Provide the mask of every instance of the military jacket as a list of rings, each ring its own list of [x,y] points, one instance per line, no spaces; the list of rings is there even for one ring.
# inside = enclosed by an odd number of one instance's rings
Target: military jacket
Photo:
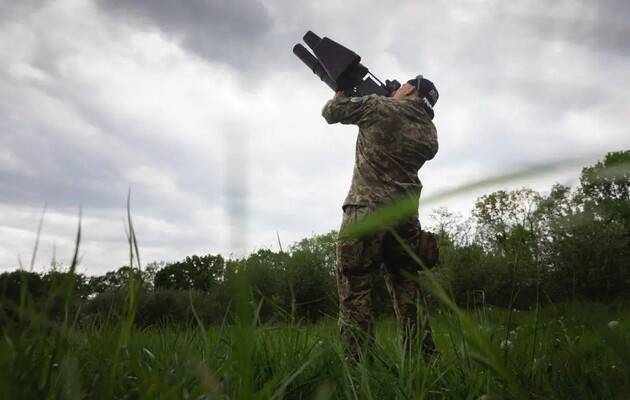
[[[417,96],[398,99],[375,95],[359,97],[349,97],[339,94],[325,104],[321,114],[329,124],[339,123],[357,125],[359,129],[356,145],[355,163],[351,187],[343,205],[361,205],[378,207],[409,195],[419,200],[422,185],[418,177],[418,171],[426,161],[432,159],[438,151],[438,143],[436,129]]]

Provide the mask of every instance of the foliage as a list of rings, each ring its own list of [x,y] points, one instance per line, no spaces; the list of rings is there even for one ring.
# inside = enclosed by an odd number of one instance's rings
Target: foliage
[[[200,256],[195,255],[187,257],[182,261],[168,265],[156,272],[154,279],[154,287],[157,289],[171,289],[208,291],[218,286],[224,267],[224,259],[219,255],[216,256],[212,255]]]
[[[542,299],[554,301],[584,299],[610,301],[619,298],[627,298],[630,281],[630,183],[630,151],[607,154],[604,161],[583,169],[579,187],[574,193],[566,186],[554,185],[548,194],[541,194],[526,188],[512,191],[498,191],[482,197],[477,202],[473,211],[474,240],[462,239],[462,231],[470,232],[471,221],[455,221],[452,216],[442,214],[440,228],[443,244],[443,272],[451,283],[455,297],[462,304],[470,304],[470,298],[477,298],[482,294],[485,302],[504,306],[533,307]]]

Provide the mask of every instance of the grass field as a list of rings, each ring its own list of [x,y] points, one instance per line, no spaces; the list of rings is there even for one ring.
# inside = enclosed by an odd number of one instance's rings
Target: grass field
[[[187,327],[169,325],[144,329],[135,328],[139,286],[133,273],[129,273],[127,302],[115,317],[103,325],[79,319],[80,312],[70,308],[81,233],[79,222],[74,258],[63,281],[51,289],[48,302],[36,305],[22,281],[19,303],[3,301],[0,310],[0,399],[320,399],[626,399],[630,396],[630,303],[550,303],[532,310],[500,309],[486,305],[470,310],[460,309],[431,272],[425,269],[425,280],[419,282],[433,293],[432,322],[439,355],[426,363],[420,354],[405,354],[396,323],[391,319],[377,321],[375,345],[361,363],[346,362],[338,337],[335,320],[330,319],[314,324],[288,323],[260,324],[246,273],[236,273],[237,286],[225,324],[205,327],[193,308],[197,323]],[[375,214],[356,227],[365,230],[386,226],[401,215],[400,205]],[[128,204],[129,271],[140,262]],[[499,180],[492,178],[460,190]],[[545,297],[536,289],[536,304]],[[293,321],[294,311],[284,312]],[[406,250],[416,258],[415,254],[401,241]],[[517,295],[513,284],[511,300]],[[50,311],[56,303],[55,318]]]
[[[3,326],[0,347],[0,397],[6,399],[35,398],[163,398],[300,399],[502,399],[506,398],[551,399],[630,399],[630,331],[626,329],[630,321],[630,308],[620,305],[578,303],[544,307],[538,311],[511,311],[486,307],[468,313],[442,309],[434,312],[433,319],[436,342],[442,355],[427,364],[417,355],[404,357],[396,325],[391,319],[377,323],[377,344],[368,360],[357,365],[344,362],[334,321],[311,325],[254,326],[246,321],[223,327],[174,328],[170,327],[135,330],[124,323],[106,328],[51,323],[32,317],[29,322]]]

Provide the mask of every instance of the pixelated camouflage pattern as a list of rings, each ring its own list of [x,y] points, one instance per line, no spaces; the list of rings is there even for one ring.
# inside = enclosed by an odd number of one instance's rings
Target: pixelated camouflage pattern
[[[357,98],[350,98],[342,94],[337,94],[334,98],[327,102],[322,111],[323,116],[329,124],[337,123],[358,125],[359,131],[356,146],[355,165],[351,187],[343,205],[356,205],[377,206],[386,204],[401,197],[408,196],[419,198],[422,186],[417,174],[423,164],[434,157],[438,150],[438,144],[436,128],[422,106],[421,100],[416,96],[397,99],[375,95],[370,95]]]
[[[336,274],[340,305],[339,324],[341,335],[347,354],[356,359],[373,339],[373,318],[371,292],[373,279],[383,277],[392,298],[396,316],[403,330],[404,342],[408,349],[420,348],[425,356],[430,356],[435,352],[426,300],[416,280],[420,273],[418,266],[389,231],[384,231],[364,238],[348,237],[344,234],[344,227],[360,221],[371,212],[372,208],[365,206],[345,206],[337,248],[337,263]],[[395,230],[411,249],[417,249],[419,245],[421,228],[418,220],[414,218],[401,223]]]

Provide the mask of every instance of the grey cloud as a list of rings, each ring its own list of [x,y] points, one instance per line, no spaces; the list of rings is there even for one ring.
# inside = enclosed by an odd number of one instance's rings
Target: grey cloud
[[[0,0],[0,22],[12,21],[15,20],[20,19],[32,12],[36,11],[44,6],[47,0],[23,0],[19,1],[5,0]]]
[[[510,4],[504,3],[493,12],[493,20],[497,22],[499,32],[504,40],[515,40],[514,33],[518,33],[523,42],[533,39],[542,43],[562,43],[579,47],[584,46],[593,52],[593,57],[599,57],[603,55],[622,55],[627,56],[630,49],[630,43],[627,39],[630,35],[630,27],[627,22],[630,17],[630,3],[624,0],[610,0],[592,1],[583,0],[579,1],[563,1],[551,3],[545,2],[525,2],[517,11],[513,11]]]
[[[539,65],[543,66],[550,61],[545,59],[541,53],[546,47],[558,45],[563,46],[585,47],[593,58],[609,55],[627,56],[630,51],[630,25],[626,24],[630,16],[630,3],[623,0],[593,1],[561,1],[557,2],[527,1],[519,3],[499,2],[482,3],[478,2],[439,3],[426,10],[432,17],[430,22],[422,26],[403,24],[399,29],[398,55],[406,65],[417,63],[450,67],[465,76],[474,75],[481,78],[490,74],[499,79],[520,66]],[[418,4],[416,12],[426,9]],[[458,14],[467,15],[458,22]],[[537,73],[535,68],[530,73]]]
[[[496,2],[485,3],[473,2],[421,4],[404,3],[407,7],[406,14],[398,15],[401,11],[380,6],[362,7],[358,24],[356,8],[351,4],[338,10],[287,1],[262,3],[258,1],[196,0],[178,3],[165,0],[97,0],[97,4],[107,14],[135,24],[157,27],[167,36],[181,42],[186,48],[212,62],[224,62],[246,75],[249,84],[254,84],[272,70],[285,71],[304,69],[289,51],[292,46],[308,28],[337,39],[360,51],[366,61],[374,60],[383,49],[373,47],[373,39],[385,28],[397,33],[389,51],[411,69],[421,71],[444,62],[454,62],[457,68],[483,75],[488,69],[501,70],[504,62],[515,64],[539,42],[557,41],[587,46],[599,51],[628,52],[629,26],[626,22],[630,16],[629,3],[623,0],[560,2],[552,4],[539,1],[528,1],[519,5]],[[475,21],[458,23],[453,16],[452,9],[460,9],[474,17]],[[422,16],[424,24],[404,23],[391,28],[393,19],[415,21],[414,15]],[[388,71],[377,71],[380,75],[389,77]],[[389,18],[384,17],[384,12],[389,12]]]
[[[624,0],[603,0],[594,2],[585,0],[581,1],[560,3],[562,6],[549,7],[556,10],[553,16],[547,16],[542,12],[535,15],[529,15],[524,25],[530,28],[530,34],[537,35],[543,39],[554,40],[560,39],[579,46],[588,46],[597,55],[627,55],[630,50],[630,43],[628,39],[630,35],[630,26],[627,22],[630,18],[630,3]],[[562,12],[572,8],[572,13]]]
[[[141,166],[172,175],[180,191],[190,193],[195,197],[217,198],[221,192],[221,176],[209,176],[199,165],[216,171],[218,149],[213,155],[178,140],[178,132],[154,131],[156,127],[126,116],[118,110],[100,102],[94,94],[98,86],[75,77],[72,70],[63,66],[73,54],[61,49],[65,45],[41,32],[42,26],[32,22],[30,29],[39,33],[28,61],[47,78],[35,80],[13,75],[9,69],[17,65],[10,57],[0,65],[0,115],[9,117],[0,119],[0,145],[15,165],[11,168],[0,168],[0,202],[11,204],[24,204],[39,205],[46,201],[54,207],[73,207],[82,204],[100,208],[118,209],[123,206],[129,182],[126,175],[133,168]],[[177,216],[187,218],[187,210],[160,202],[154,202],[151,182],[133,184],[134,199],[148,212],[152,208],[166,218]],[[207,184],[200,186],[201,180]]]
[[[41,92],[37,96],[50,99],[64,110],[69,111],[69,116],[58,113],[59,109],[47,110],[44,104],[39,104],[39,112],[28,120],[23,118],[3,119],[0,124],[3,134],[0,138],[0,145],[11,152],[13,158],[22,164],[22,168],[0,169],[0,202],[14,204],[41,204],[46,202],[56,207],[66,207],[84,204],[98,208],[120,209],[123,205],[129,182],[126,175],[132,169],[142,165],[162,173],[172,173],[179,191],[190,193],[197,197],[216,198],[221,194],[222,184],[220,176],[209,175],[204,171],[221,161],[177,141],[176,133],[168,139],[146,136],[146,127],[125,118],[118,117],[92,101],[81,89],[65,81],[65,89],[54,88]],[[165,218],[190,218],[188,210],[169,204],[167,198],[155,203],[151,182],[137,182],[132,187],[134,199],[145,211],[157,211]],[[0,102],[0,114],[5,115],[21,115],[24,109],[32,108],[37,102],[32,97],[25,97],[23,91],[15,90],[11,101]],[[93,132],[84,132],[75,127],[65,128],[76,124],[75,119],[82,121],[86,129],[92,128]]]
[[[182,2],[166,0],[96,0],[100,7],[109,14],[125,19],[156,26],[166,35],[180,41],[188,49],[211,61],[225,62],[239,69],[252,70],[260,63],[260,56],[264,54],[263,47],[269,44],[269,36],[273,26],[273,21],[262,4],[254,0],[193,0]]]
[[[263,0],[194,0],[183,2],[174,2],[167,0],[95,0],[106,14],[139,26],[156,27],[168,37],[179,42],[188,50],[210,62],[225,63],[241,74],[248,87],[255,89],[267,74],[301,70],[308,75],[308,71],[292,53],[292,45],[299,42],[306,31],[311,29],[323,36],[329,36],[351,47],[362,44],[362,55],[368,55],[379,50],[370,45],[374,24],[386,21],[379,12],[389,9],[384,6],[365,8],[358,3],[355,8],[347,7],[340,13],[333,7],[323,8],[316,3],[298,2],[290,0],[271,1]],[[361,8],[362,23],[357,23],[357,8]]]

